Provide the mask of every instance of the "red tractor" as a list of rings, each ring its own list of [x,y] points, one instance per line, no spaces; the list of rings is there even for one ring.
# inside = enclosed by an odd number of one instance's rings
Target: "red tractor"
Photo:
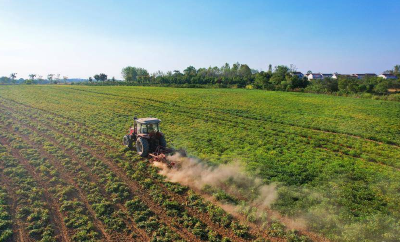
[[[167,162],[166,158],[166,154],[171,152],[171,150],[167,149],[167,146],[164,134],[160,131],[159,124],[161,120],[154,118],[141,118],[139,119],[135,117],[134,120],[134,126],[129,129],[128,134],[124,136],[123,140],[123,144],[129,148],[129,149],[133,149],[134,145],[135,145],[138,154],[143,157],[150,157],[152,161],[156,161],[163,162],[168,164],[168,166],[173,166],[173,164]]]

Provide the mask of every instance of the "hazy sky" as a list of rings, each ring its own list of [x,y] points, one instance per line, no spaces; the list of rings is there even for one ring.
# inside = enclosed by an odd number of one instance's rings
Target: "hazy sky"
[[[167,0],[162,1],[84,0],[0,0],[0,76],[8,76],[12,72],[17,72],[19,77],[27,77],[31,72],[45,76],[50,73],[59,73],[63,76],[86,78],[100,72],[120,78],[121,69],[128,65],[146,68],[149,72],[173,70],[181,70],[190,65],[197,67],[221,66],[226,62],[231,63],[238,62],[248,64],[251,68],[266,70],[268,65],[295,64],[300,71],[353,73],[374,72],[379,73],[400,63],[400,0],[337,0],[333,1],[309,0],[220,1],[216,0],[203,1]]]

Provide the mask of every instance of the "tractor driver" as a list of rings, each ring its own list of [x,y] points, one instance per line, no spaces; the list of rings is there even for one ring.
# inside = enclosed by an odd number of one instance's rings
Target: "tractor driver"
[[[149,124],[148,129],[148,133],[156,132],[155,131],[153,124]]]

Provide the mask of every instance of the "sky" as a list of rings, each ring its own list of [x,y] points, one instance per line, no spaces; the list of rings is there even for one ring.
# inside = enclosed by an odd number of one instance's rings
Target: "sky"
[[[380,73],[400,63],[400,0],[337,0],[333,1],[315,0],[250,0],[246,1],[230,0],[206,0],[202,1],[180,0],[154,0],[148,1],[124,0],[0,0],[0,76],[8,76],[12,73],[18,73],[17,77],[27,78],[30,73],[45,76],[50,73],[73,78],[87,78],[99,73],[104,73],[110,77],[121,78],[121,68],[128,66],[144,67],[151,73],[157,71],[182,70],[191,65],[197,68],[236,63],[248,64],[252,69],[267,70],[270,63],[274,66],[294,64],[301,72],[350,73]]]

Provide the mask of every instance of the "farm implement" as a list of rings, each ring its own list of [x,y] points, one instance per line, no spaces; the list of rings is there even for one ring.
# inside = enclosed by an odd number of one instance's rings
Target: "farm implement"
[[[160,131],[159,125],[162,120],[155,118],[138,118],[134,117],[134,125],[129,129],[127,134],[123,137],[123,144],[127,147],[132,150],[135,145],[137,153],[142,157],[147,158],[152,162],[161,162],[167,164],[168,167],[173,167],[174,163],[167,160],[166,156],[174,151],[171,149],[167,148],[167,144],[165,139],[165,135]]]

